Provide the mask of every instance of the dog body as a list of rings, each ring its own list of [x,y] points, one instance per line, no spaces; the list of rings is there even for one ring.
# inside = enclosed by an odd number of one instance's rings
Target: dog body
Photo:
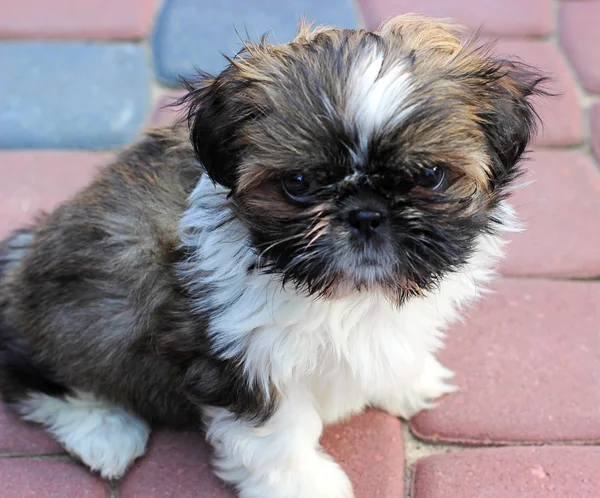
[[[220,76],[194,84],[184,101],[189,107],[191,142],[185,126],[151,132],[107,167],[89,187],[29,228],[6,240],[0,258],[0,387],[6,400],[25,418],[45,425],[66,448],[108,479],[120,477],[145,448],[151,426],[206,427],[208,441],[214,446],[216,472],[245,498],[350,498],[353,490],[342,469],[318,448],[322,427],[373,405],[406,419],[455,388],[447,383],[452,374],[433,357],[442,344],[442,329],[479,296],[503,250],[502,233],[518,226],[504,197],[533,128],[534,114],[528,100],[541,80],[512,63],[494,61],[460,43],[448,25],[408,15],[388,22],[377,35],[359,30],[305,29],[287,46],[249,45]]]

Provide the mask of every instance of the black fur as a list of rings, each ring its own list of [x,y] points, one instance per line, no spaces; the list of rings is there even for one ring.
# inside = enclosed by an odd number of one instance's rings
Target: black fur
[[[3,310],[6,306],[5,300],[0,299],[0,373],[0,394],[5,402],[16,403],[30,392],[40,392],[54,396],[61,396],[68,393],[68,389],[52,380],[52,373],[47,366],[33,364],[20,336],[6,321]],[[31,238],[31,229],[21,229],[0,245],[0,279],[20,261],[28,247],[27,241]]]
[[[235,166],[240,160],[242,148],[237,145],[241,124],[255,116],[254,110],[247,106],[240,106],[235,97],[243,90],[247,83],[243,81],[231,80],[229,72],[232,70],[226,70],[223,74],[213,77],[205,73],[200,73],[196,82],[184,81],[189,93],[177,102],[177,106],[186,105],[192,102],[196,105],[189,106],[188,120],[191,124],[191,139],[196,155],[209,175],[214,181],[231,189],[235,188],[236,179]]]
[[[31,392],[39,392],[53,396],[64,396],[71,391],[65,386],[55,381],[51,366],[33,362],[20,334],[12,328],[10,324],[6,322],[5,311],[7,303],[0,298],[0,373],[0,394],[7,403],[15,403]],[[31,240],[33,229],[21,229],[0,245],[0,281],[7,272],[12,271],[24,256]]]
[[[493,172],[491,179],[492,189],[498,193],[511,184],[522,173],[517,166],[531,139],[536,132],[539,119],[532,102],[531,97],[536,96],[551,96],[553,95],[542,87],[550,80],[538,71],[518,61],[501,60],[495,64],[493,73],[489,75],[493,84],[492,103],[492,109],[481,113],[482,125],[488,140],[490,156],[492,160]],[[503,78],[509,78],[513,85],[509,88],[498,83]]]
[[[53,380],[54,376],[52,368],[47,365],[36,364],[32,362],[30,352],[24,347],[19,345],[19,335],[5,323],[0,323],[0,372],[0,393],[4,401],[8,403],[17,403],[31,393],[37,392],[60,398],[72,392],[68,387]]]

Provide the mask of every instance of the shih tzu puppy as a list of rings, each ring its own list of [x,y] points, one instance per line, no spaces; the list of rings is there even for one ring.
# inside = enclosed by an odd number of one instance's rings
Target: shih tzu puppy
[[[106,478],[119,478],[145,450],[151,426],[205,427],[218,475],[246,498],[352,498],[348,476],[318,446],[323,426],[373,406],[406,419],[455,388],[447,382],[452,375],[433,355],[442,346],[442,329],[479,295],[502,254],[502,233],[517,226],[505,198],[537,120],[530,98],[540,92],[541,77],[522,64],[498,59],[462,40],[453,25],[409,14],[392,19],[375,32],[302,26],[291,44],[248,43],[219,76],[202,75],[182,101],[188,108],[188,125],[152,130],[102,171],[91,185],[3,243],[0,259],[0,385],[5,401],[27,420],[43,424],[69,452]]]

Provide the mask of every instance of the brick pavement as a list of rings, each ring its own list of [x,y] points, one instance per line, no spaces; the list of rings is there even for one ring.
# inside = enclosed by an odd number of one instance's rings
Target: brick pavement
[[[496,53],[512,54],[547,71],[554,79],[553,90],[561,93],[561,99],[539,102],[545,125],[535,142],[528,177],[537,181],[516,193],[514,203],[530,230],[513,237],[501,280],[493,285],[495,293],[469,311],[469,319],[448,332],[448,346],[440,355],[456,371],[460,392],[442,400],[436,409],[422,414],[403,427],[390,416],[374,410],[328,430],[323,440],[327,450],[341,462],[354,482],[358,498],[600,497],[600,289],[600,174],[597,167],[600,156],[600,0],[357,0],[302,0],[276,3],[265,0],[223,0],[219,3],[189,0],[63,0],[0,1],[0,150],[0,167],[0,236],[34,216],[39,209],[48,209],[83,185],[119,146],[133,140],[147,122],[169,123],[175,115],[159,107],[177,93],[178,75],[191,75],[196,67],[216,71],[224,64],[217,52],[232,53],[238,46],[233,27],[254,35],[272,27],[275,40],[291,38],[300,13],[321,22],[347,26],[375,26],[384,18],[400,12],[420,11],[433,16],[453,17],[472,28],[482,27],[482,36],[500,39]],[[209,473],[208,450],[199,434],[159,432],[153,438],[149,452],[120,483],[105,483],[73,462],[41,430],[19,421],[0,405],[0,478],[2,498],[43,497],[180,498],[233,496]]]

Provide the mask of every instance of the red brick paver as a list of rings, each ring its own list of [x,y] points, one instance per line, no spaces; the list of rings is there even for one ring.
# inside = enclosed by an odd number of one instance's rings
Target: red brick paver
[[[109,498],[109,490],[105,483],[91,474],[82,467],[68,462],[28,459],[15,459],[1,458],[0,463],[0,497],[5,498]]]
[[[393,417],[379,411],[372,410],[354,417],[344,423],[327,428],[323,437],[322,443],[327,452],[335,458],[343,467],[353,482],[356,498],[397,498],[403,496],[404,460],[403,441],[400,422]]]
[[[508,257],[502,265],[504,274],[522,276],[595,277],[600,275],[600,197],[600,172],[587,155],[580,152],[563,150],[551,151],[534,152],[525,167],[529,170],[521,182],[533,180],[532,184],[517,191],[511,201],[525,225],[525,231],[510,237],[512,241],[508,248]]]
[[[581,0],[564,3],[560,6],[559,29],[560,39],[566,53],[579,76],[582,84],[587,90],[600,93],[600,35],[598,27],[600,20],[600,0]]]
[[[473,0],[359,0],[368,26],[372,29],[376,28],[383,20],[394,15],[413,12],[421,13],[435,17],[453,19],[475,30],[481,28],[483,33],[495,35],[537,36],[550,34],[552,27],[551,0],[528,0],[524,1],[514,0],[491,1]]]
[[[76,39],[134,39],[144,37],[150,29],[158,0],[28,0],[24,1],[0,0],[0,38],[19,38]]]
[[[600,442],[600,335],[597,330],[600,319],[600,283],[526,280],[502,280],[493,286],[495,293],[489,296],[475,309],[471,309],[465,323],[452,328],[448,334],[447,348],[440,355],[442,362],[457,373],[455,380],[461,391],[441,400],[437,408],[420,414],[411,421],[411,427],[415,434],[429,441],[441,441],[474,444],[562,441]]]
[[[413,498],[598,498],[600,487],[600,447],[523,447],[480,450],[470,450],[429,457],[418,461],[413,481]]]
[[[201,433],[158,431],[153,434],[147,455],[138,462],[129,472],[119,486],[119,498],[232,498],[236,496],[230,491],[225,489],[211,471],[209,459],[209,450]]]
[[[24,422],[8,409],[4,404],[0,403],[0,455],[34,455],[60,453],[64,452],[59,444],[53,439],[40,427],[36,425]]]
[[[99,167],[109,161],[111,155],[84,152],[32,151],[2,151],[0,157],[0,237],[24,223],[31,221],[41,211],[50,209],[88,183]]]

